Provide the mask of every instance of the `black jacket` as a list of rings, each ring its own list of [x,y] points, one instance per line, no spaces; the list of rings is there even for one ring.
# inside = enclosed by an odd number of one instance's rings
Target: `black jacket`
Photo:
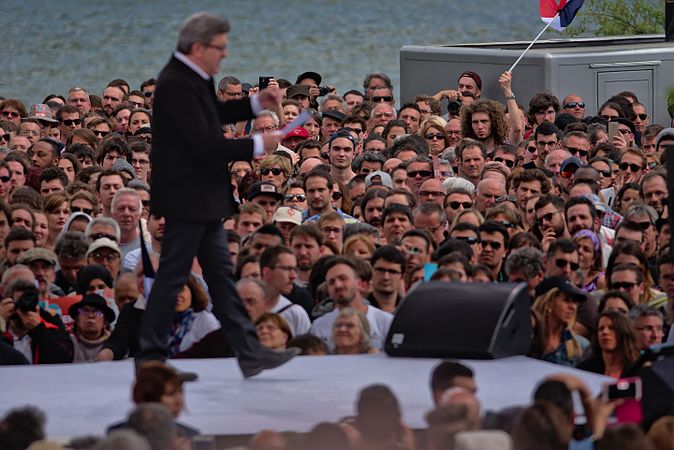
[[[173,56],[158,77],[153,108],[152,192],[151,207],[154,214],[177,220],[196,221],[218,220],[233,215],[236,211],[227,165],[231,161],[252,159],[254,142],[250,139],[229,140],[224,138],[221,127],[223,123],[233,123],[254,117],[249,99],[231,101],[224,103],[217,99],[212,78],[206,80]]]
[[[32,364],[49,364],[70,363],[73,361],[74,353],[73,343],[60,318],[40,308],[41,323],[27,333],[31,340]],[[12,338],[9,333],[5,333],[5,338],[10,342]]]

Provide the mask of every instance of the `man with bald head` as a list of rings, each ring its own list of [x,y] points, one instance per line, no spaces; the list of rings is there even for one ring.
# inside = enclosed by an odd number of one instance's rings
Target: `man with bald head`
[[[322,160],[318,158],[310,157],[305,160],[300,166],[300,174],[304,175],[316,167],[320,165],[324,164]]]
[[[436,178],[431,178],[422,183],[417,193],[418,204],[429,202],[433,202],[438,204],[442,208],[444,204],[445,191],[442,182]]]
[[[553,174],[554,180],[559,175],[562,162],[566,159],[572,156],[567,150],[563,149],[557,149],[549,152],[545,160],[544,166],[549,172]]]
[[[479,182],[474,195],[475,206],[483,215],[489,209],[495,206],[497,197],[498,198],[506,195],[505,185],[498,180],[489,178],[491,179],[485,179]]]
[[[575,94],[571,94],[564,98],[562,105],[562,111],[560,112],[567,113],[573,115],[576,119],[581,120],[585,117],[585,103],[579,95]]]

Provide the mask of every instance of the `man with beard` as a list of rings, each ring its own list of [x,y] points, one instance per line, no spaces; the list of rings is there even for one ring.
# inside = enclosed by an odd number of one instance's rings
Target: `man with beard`
[[[504,261],[508,251],[509,241],[509,235],[507,230],[503,225],[496,221],[488,220],[479,227],[480,232],[481,250],[479,258],[479,263],[489,267],[496,282],[507,281],[507,277],[504,271],[501,270]]]
[[[322,237],[320,229],[315,224],[303,224],[292,231],[290,237],[290,246],[296,258],[298,271],[297,276],[293,283],[301,287],[307,287],[309,283],[309,278],[313,265],[321,257],[320,249],[322,242]]]
[[[329,296],[335,303],[335,309],[323,315],[314,321],[311,327],[310,333],[320,338],[332,349],[334,345],[332,338],[333,323],[342,309],[348,307],[354,308],[364,314],[370,326],[370,339],[372,347],[382,349],[393,317],[390,313],[385,312],[366,303],[359,288],[363,281],[358,277],[355,264],[351,259],[341,256],[335,256],[326,263],[326,271],[325,280]]]
[[[387,193],[381,190],[368,190],[361,201],[362,211],[365,222],[381,230],[382,222],[382,216],[385,206],[385,202],[387,195]]]
[[[564,214],[564,202],[558,197],[551,195],[544,195],[539,198],[535,204],[535,222],[533,228],[533,232],[541,241],[541,246],[543,251],[547,251],[551,243],[559,238],[569,238],[570,236],[566,224]]]

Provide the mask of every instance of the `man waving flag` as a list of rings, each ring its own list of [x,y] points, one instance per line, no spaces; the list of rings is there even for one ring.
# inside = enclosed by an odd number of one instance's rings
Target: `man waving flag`
[[[545,23],[549,23],[551,27],[559,31],[563,31],[568,26],[569,26],[584,2],[584,0],[555,0],[540,0],[540,12],[541,18]]]

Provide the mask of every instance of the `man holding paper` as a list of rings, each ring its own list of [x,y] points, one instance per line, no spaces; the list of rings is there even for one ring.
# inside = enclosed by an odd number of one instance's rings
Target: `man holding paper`
[[[235,353],[244,376],[249,377],[284,363],[296,354],[293,348],[282,353],[264,349],[258,340],[255,329],[238,296],[234,284],[223,219],[236,213],[227,165],[230,161],[247,160],[275,148],[283,137],[282,133],[257,135],[250,139],[224,139],[220,124],[248,120],[264,109],[274,107],[280,100],[278,91],[265,90],[252,97],[223,103],[217,99],[212,76],[218,72],[220,63],[227,55],[229,24],[225,18],[207,13],[197,13],[187,18],[180,31],[176,51],[158,77],[154,100],[151,210],[154,215],[165,217],[166,223],[159,269],[143,318],[140,341],[141,349],[136,359],[137,366],[148,360],[165,360],[168,356],[168,332],[174,318],[176,300],[188,277],[194,257],[198,257],[213,305],[212,311],[221,323],[223,333]]]

